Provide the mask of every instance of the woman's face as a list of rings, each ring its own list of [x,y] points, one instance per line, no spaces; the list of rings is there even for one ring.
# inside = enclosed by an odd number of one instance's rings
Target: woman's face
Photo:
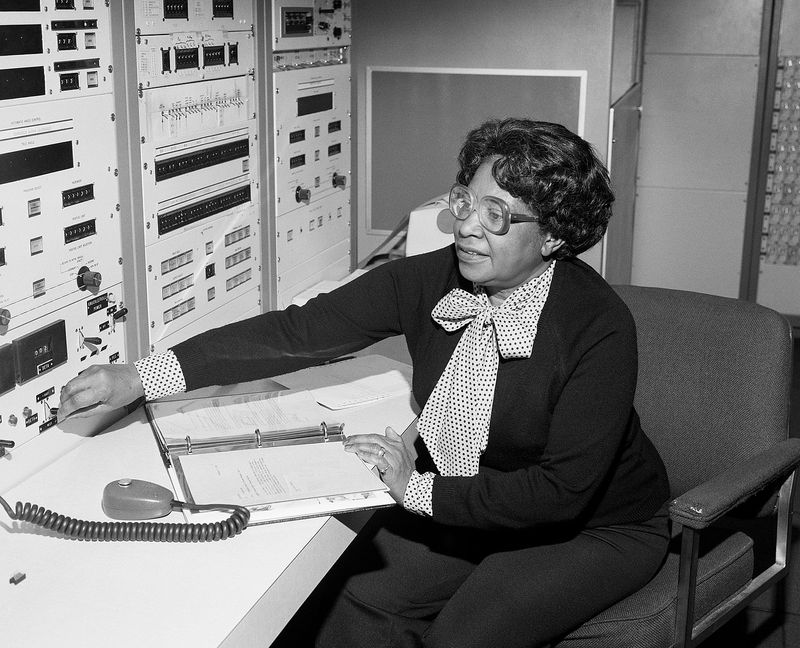
[[[561,245],[562,241],[542,232],[537,222],[513,222],[505,235],[496,235],[484,230],[478,219],[476,210],[468,218],[462,221],[456,220],[454,224],[454,236],[460,272],[465,278],[483,286],[493,304],[498,305],[516,288],[546,270],[550,262],[542,257],[551,255]],[[487,195],[503,199],[514,213],[531,214],[530,208],[498,186],[491,173],[492,164],[496,158],[489,158],[480,165],[469,185],[478,200]]]

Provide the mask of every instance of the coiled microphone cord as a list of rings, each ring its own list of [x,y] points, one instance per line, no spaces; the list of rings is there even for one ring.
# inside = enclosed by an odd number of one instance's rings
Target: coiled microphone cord
[[[236,505],[197,505],[173,500],[171,503],[173,510],[211,511],[233,511],[227,520],[211,523],[169,523],[145,521],[134,521],[102,522],[81,520],[58,514],[34,504],[17,502],[14,510],[0,495],[0,503],[11,519],[30,523],[74,539],[101,541],[147,541],[170,542],[203,542],[228,539],[242,532],[248,525],[250,512],[247,508]]]

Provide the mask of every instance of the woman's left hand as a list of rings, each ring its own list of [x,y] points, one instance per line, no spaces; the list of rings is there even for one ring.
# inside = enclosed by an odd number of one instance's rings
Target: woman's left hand
[[[348,438],[344,445],[346,451],[355,452],[363,461],[375,465],[379,472],[382,480],[389,488],[390,493],[397,503],[402,504],[405,491],[411,475],[415,468],[413,456],[403,441],[402,437],[390,427],[386,427],[385,436],[377,434],[359,434]]]

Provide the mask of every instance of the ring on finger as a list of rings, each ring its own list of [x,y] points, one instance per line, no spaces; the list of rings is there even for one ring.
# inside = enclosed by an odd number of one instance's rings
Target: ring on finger
[[[381,447],[380,448],[377,455],[381,458],[382,458],[385,456],[386,452],[385,448]]]

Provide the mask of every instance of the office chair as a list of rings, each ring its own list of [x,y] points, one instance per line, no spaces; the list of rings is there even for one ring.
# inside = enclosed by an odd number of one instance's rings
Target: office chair
[[[647,586],[593,618],[556,644],[560,648],[662,648],[696,646],[788,572],[794,471],[800,462],[800,439],[788,439],[788,419],[793,347],[788,321],[773,311],[749,302],[689,292],[646,287],[620,286],[615,288],[629,307],[636,322],[639,348],[639,374],[635,403],[645,431],[657,447],[665,463],[670,480],[673,541],[665,564]],[[755,517],[775,519],[767,567],[761,569],[760,552],[754,550],[754,522]]]

